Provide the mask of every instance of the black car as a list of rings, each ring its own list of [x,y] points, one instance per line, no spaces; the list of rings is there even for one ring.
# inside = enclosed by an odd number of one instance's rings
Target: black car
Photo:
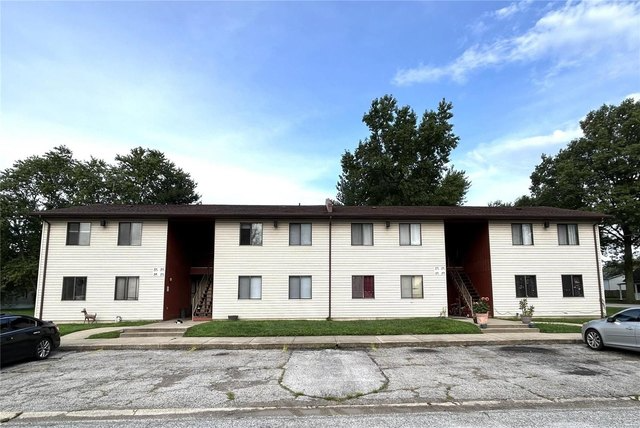
[[[2,364],[18,360],[35,358],[40,360],[48,357],[52,351],[60,345],[60,335],[58,327],[52,321],[44,321],[30,316],[22,315],[0,314],[0,363]]]

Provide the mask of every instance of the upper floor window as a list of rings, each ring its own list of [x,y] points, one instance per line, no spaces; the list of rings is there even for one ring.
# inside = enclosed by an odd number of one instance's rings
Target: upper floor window
[[[91,226],[91,222],[67,222],[67,228],[66,245],[80,245],[85,246],[90,245]]]
[[[351,245],[356,245],[373,246],[373,224],[369,223],[353,223],[351,226]]]
[[[86,300],[86,291],[87,277],[64,277],[63,280],[62,296],[62,300]]]
[[[289,299],[312,299],[312,285],[311,276],[289,276]]]
[[[402,222],[399,226],[400,234],[400,245],[407,246],[421,246],[421,224],[417,223],[413,224],[404,224]]]
[[[562,275],[562,283],[563,297],[584,297],[583,283],[582,279],[582,275]]]
[[[238,299],[261,299],[262,277],[260,276],[240,276],[239,278]]]
[[[115,300],[138,300],[139,277],[116,277],[115,296]]]
[[[262,245],[262,229],[263,231],[262,223],[240,223],[240,245]]]
[[[312,245],[312,227],[310,223],[290,223],[289,228],[289,245],[295,246],[302,245]]]
[[[401,298],[423,298],[423,276],[401,276]]]
[[[513,245],[533,245],[533,235],[532,224],[512,224],[512,241]]]
[[[579,245],[578,230],[577,224],[557,224],[558,241],[559,245]]]
[[[519,298],[538,298],[537,291],[536,275],[515,275],[516,297]]]
[[[375,295],[374,284],[374,276],[352,276],[352,298],[355,299],[373,299]]]
[[[118,241],[118,245],[123,246],[141,246],[141,237],[142,223],[138,222],[120,222],[119,225]]]

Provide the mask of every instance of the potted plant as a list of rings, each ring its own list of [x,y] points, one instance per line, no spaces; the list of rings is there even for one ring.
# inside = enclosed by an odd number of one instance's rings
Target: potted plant
[[[531,321],[534,311],[534,306],[532,305],[528,305],[528,302],[526,298],[522,299],[521,299],[519,303],[519,307],[521,312],[521,320],[523,324],[529,324]]]
[[[481,297],[479,300],[473,303],[473,311],[476,317],[477,321],[481,328],[486,328],[488,320],[488,313],[490,309],[489,303],[490,299],[487,297]]]

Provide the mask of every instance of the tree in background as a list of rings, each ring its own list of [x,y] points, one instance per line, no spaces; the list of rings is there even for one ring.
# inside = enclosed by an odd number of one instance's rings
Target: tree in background
[[[439,103],[437,111],[425,111],[419,123],[416,113],[408,106],[398,107],[396,99],[388,94],[373,101],[369,112],[364,115],[363,121],[370,129],[371,135],[359,144],[353,154],[346,150],[341,159],[342,172],[337,186],[339,202],[345,205],[458,205],[462,203],[470,185],[463,171],[458,171],[449,166],[449,154],[457,146],[459,138],[453,133],[452,116],[452,104],[443,100]]]
[[[542,161],[535,169],[531,176],[531,195],[536,204],[574,209],[594,210],[614,216],[605,222],[602,246],[613,256],[623,260],[628,302],[634,302],[633,269],[634,250],[640,242],[640,102],[627,99],[618,106],[604,105],[599,109],[591,112],[580,123],[584,136],[572,141],[554,157],[542,155]]]
[[[0,172],[0,262],[0,290],[1,294],[20,294],[35,290],[40,243],[40,221],[29,214],[36,211],[97,203],[140,203],[181,204],[198,202],[200,196],[194,192],[196,185],[189,175],[178,168],[159,151],[140,148],[133,149],[129,155],[116,157],[117,165],[109,165],[105,161],[93,158],[88,161],[75,160],[69,148],[59,146],[41,156],[32,156],[14,163],[13,167]]]

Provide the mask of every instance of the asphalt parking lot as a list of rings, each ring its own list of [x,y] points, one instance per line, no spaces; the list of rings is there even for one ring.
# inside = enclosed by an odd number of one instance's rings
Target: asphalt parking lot
[[[352,350],[214,350],[177,351],[163,350],[121,350],[55,353],[48,361],[24,363],[3,367],[0,373],[3,393],[0,397],[0,408],[4,413],[73,412],[179,409],[306,408],[310,406],[385,406],[411,403],[436,405],[463,404],[478,406],[484,404],[507,408],[512,405],[597,400],[638,400],[640,396],[640,354],[616,351],[594,352],[581,345],[539,345],[535,346],[485,346],[429,348],[391,348]]]

